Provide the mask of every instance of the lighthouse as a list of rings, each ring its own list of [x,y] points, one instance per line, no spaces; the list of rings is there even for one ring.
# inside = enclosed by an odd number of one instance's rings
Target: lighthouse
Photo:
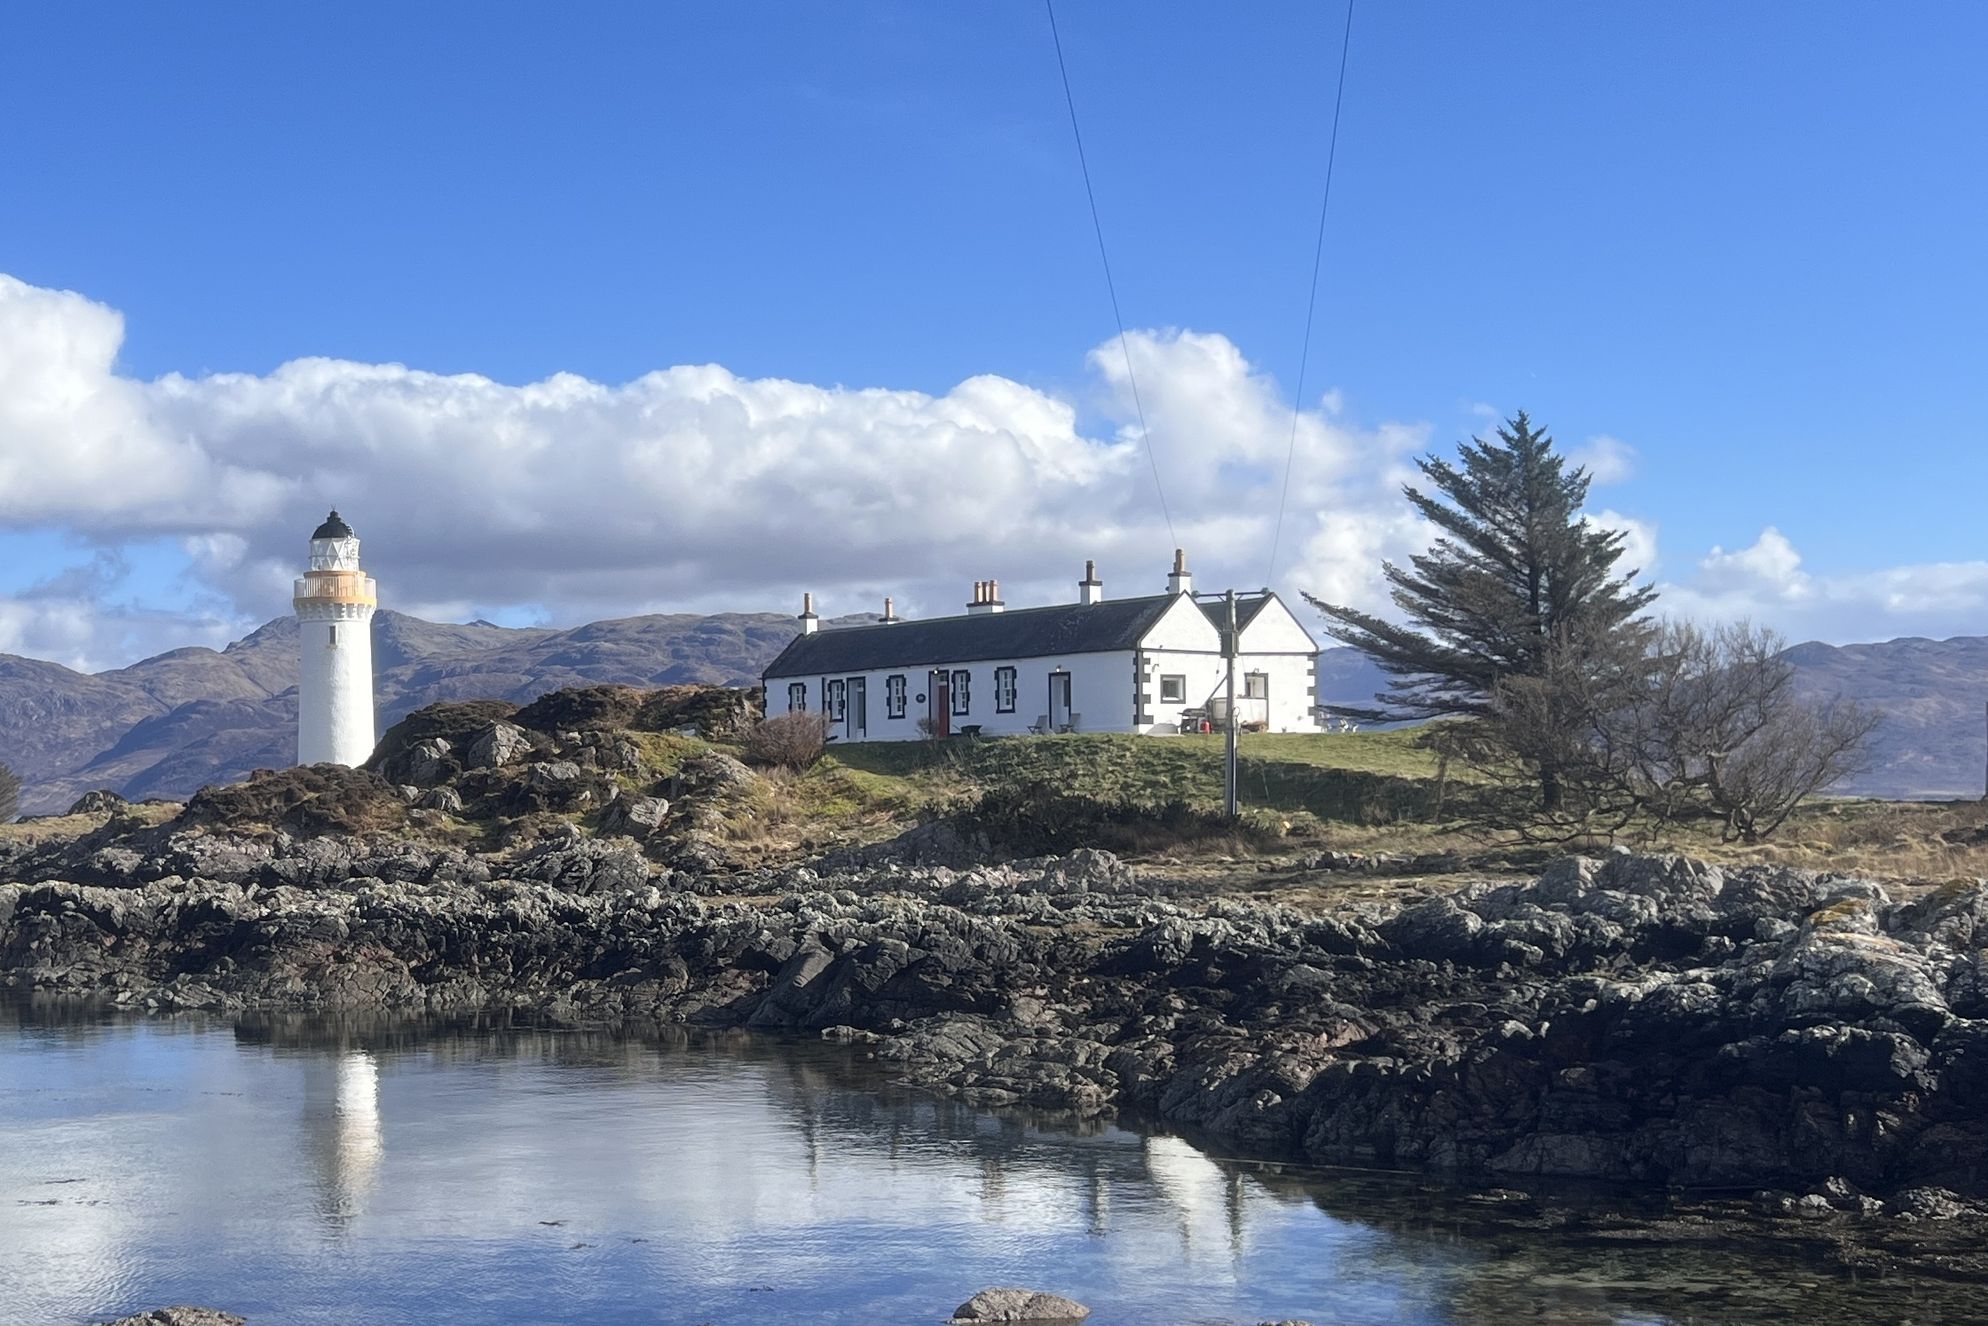
[[[331,763],[357,767],[370,757],[376,744],[370,624],[377,605],[377,584],[360,570],[359,538],[334,509],[311,536],[308,571],[295,581],[293,602],[299,625],[300,671],[297,758],[300,764]]]

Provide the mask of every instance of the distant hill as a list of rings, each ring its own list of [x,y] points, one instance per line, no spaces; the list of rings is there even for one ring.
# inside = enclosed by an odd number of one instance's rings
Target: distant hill
[[[1870,767],[1838,790],[1864,795],[1898,799],[1980,798],[1984,790],[1984,771],[1988,769],[1988,637],[1958,637],[1941,641],[1912,637],[1882,643],[1836,646],[1807,642],[1786,652],[1797,668],[1798,684],[1810,695],[1847,698],[1880,712],[1881,722],[1873,738]]]
[[[284,767],[295,760],[297,623],[282,617],[221,650],[179,649],[114,671],[89,675],[47,662],[0,654],[0,756],[24,778],[23,812],[63,810],[85,790],[107,786],[129,797],[185,797],[207,783],[237,779],[256,767]],[[687,682],[748,684],[795,633],[793,618],[782,614],[654,615],[599,622],[565,631],[435,623],[383,610],[374,621],[376,689],[381,730],[420,706],[443,699],[500,698],[523,702],[560,687],[605,682],[650,686]]]
[[[88,675],[48,662],[0,654],[0,757],[24,777],[23,811],[63,810],[84,791],[106,786],[130,797],[185,797],[207,783],[237,780],[256,767],[281,767],[293,762],[296,713],[296,623],[282,617],[222,650],[181,648],[114,671]],[[523,702],[560,687],[606,682],[651,686],[688,682],[749,684],[792,637],[795,623],[785,614],[654,615],[604,621],[566,630],[439,624],[383,610],[373,624],[380,730],[436,700],[497,698]],[[1988,700],[1988,638],[1912,639],[1839,647],[1810,643],[1788,651],[1809,694],[1847,697],[1881,711],[1871,768],[1839,790],[1873,796],[1925,799],[1980,796],[1988,753],[1982,704]],[[1354,649],[1328,648],[1319,658],[1318,697],[1323,704],[1367,704],[1385,685],[1385,676]]]

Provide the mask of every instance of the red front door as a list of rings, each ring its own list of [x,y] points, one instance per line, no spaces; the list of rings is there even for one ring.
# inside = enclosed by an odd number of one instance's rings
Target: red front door
[[[937,737],[950,736],[950,697],[949,674],[942,670],[932,672],[929,690],[931,701],[929,717],[933,735]]]

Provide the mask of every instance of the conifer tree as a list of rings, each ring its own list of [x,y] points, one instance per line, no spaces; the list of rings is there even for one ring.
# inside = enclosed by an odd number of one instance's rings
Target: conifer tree
[[[1400,622],[1306,596],[1327,617],[1329,634],[1367,654],[1390,675],[1389,690],[1367,717],[1422,719],[1453,716],[1490,718],[1496,711],[1501,683],[1558,676],[1592,670],[1595,680],[1616,673],[1641,653],[1648,629],[1639,619],[1656,592],[1634,583],[1635,572],[1616,574],[1624,536],[1581,519],[1590,477],[1555,451],[1551,437],[1521,410],[1488,442],[1475,437],[1459,448],[1459,464],[1432,457],[1417,462],[1432,491],[1404,486],[1405,497],[1440,533],[1429,551],[1412,558],[1408,566],[1383,565]],[[1559,802],[1559,783],[1550,767],[1541,771],[1541,797],[1550,810]]]

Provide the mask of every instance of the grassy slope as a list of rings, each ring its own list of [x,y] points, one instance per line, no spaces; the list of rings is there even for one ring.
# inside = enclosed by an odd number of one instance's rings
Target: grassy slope
[[[1178,801],[1199,809],[1218,809],[1222,800],[1223,738],[1211,735],[1148,737],[1114,734],[1077,734],[967,742],[834,745],[822,768],[840,773],[871,799],[909,811],[943,807],[988,788],[1042,784],[1128,804],[1155,805]],[[1246,734],[1240,739],[1239,768],[1243,800],[1251,806],[1289,813],[1306,812],[1325,820],[1377,823],[1425,816],[1434,803],[1435,761],[1406,731],[1366,734]]]

